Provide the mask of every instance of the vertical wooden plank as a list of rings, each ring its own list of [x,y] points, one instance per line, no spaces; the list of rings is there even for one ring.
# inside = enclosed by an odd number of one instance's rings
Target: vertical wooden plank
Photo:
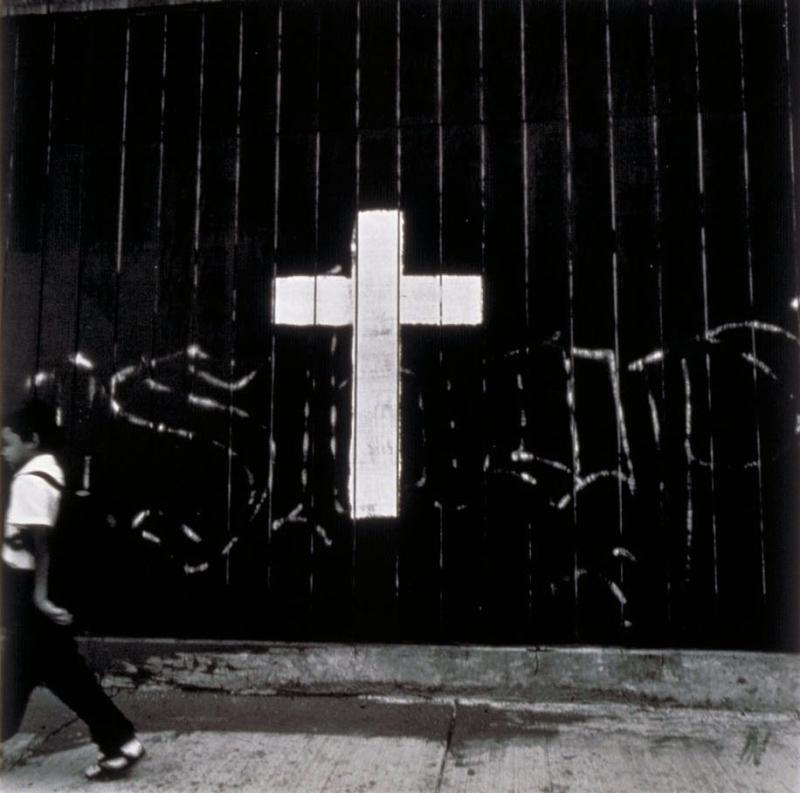
[[[311,487],[314,494],[318,524],[314,527],[312,569],[313,578],[312,615],[313,637],[332,639],[350,636],[352,632],[354,522],[351,518],[348,485],[350,462],[352,391],[352,327],[335,327],[315,330],[315,403],[312,409],[315,453],[312,462]],[[320,5],[318,95],[319,120],[318,153],[318,175],[315,230],[318,272],[350,277],[352,273],[351,250],[356,217],[356,44],[357,26],[356,3],[351,0]]]
[[[2,198],[3,294],[7,287],[7,278],[6,263],[9,257],[13,201],[13,188],[14,158],[16,146],[16,127],[18,67],[20,28],[17,20],[5,20],[0,31],[0,112],[5,121],[0,132],[0,178],[4,186]],[[6,408],[21,397],[21,389],[17,386],[20,392],[9,400],[9,391],[12,395],[15,388],[8,389],[9,382],[4,376],[0,398]],[[2,312],[7,317],[7,309]]]
[[[249,418],[233,423],[231,445],[237,476],[232,480],[231,519],[240,539],[229,548],[231,597],[240,605],[237,610],[240,629],[252,636],[270,636],[271,619],[269,593],[270,428],[271,376],[270,308],[272,291],[274,222],[276,209],[275,179],[277,148],[276,126],[280,110],[278,99],[280,56],[280,7],[276,3],[268,7],[246,7],[243,12],[239,186],[237,254],[235,258],[236,320],[234,327],[234,353],[238,378],[236,404]]]
[[[432,449],[441,449],[440,457],[432,460],[440,469],[437,499],[442,506],[442,596],[443,639],[474,642],[486,636],[486,624],[482,609],[486,599],[486,531],[484,461],[486,450],[484,422],[470,419],[483,405],[483,329],[467,328],[442,329],[442,355],[439,379],[439,410],[432,415],[442,439],[430,439]],[[441,267],[444,274],[486,275],[482,250],[484,215],[481,170],[481,42],[480,6],[442,3],[442,104],[443,142],[440,157],[441,179]]]
[[[86,171],[84,135],[86,95],[83,90],[87,77],[86,62],[91,50],[88,22],[81,16],[66,16],[55,23],[55,50],[53,54],[52,125],[46,205],[47,222],[44,237],[42,288],[40,305],[41,325],[36,368],[54,373],[60,416],[66,429],[68,448],[72,448],[75,425],[72,409],[77,373],[70,359],[75,354],[79,328],[78,324],[81,276],[81,245],[83,198]],[[69,475],[73,474],[71,458],[67,466]]]
[[[358,210],[397,208],[398,203],[397,186],[396,94],[397,68],[397,8],[394,0],[385,0],[379,3],[358,3],[358,75],[357,82],[358,147]],[[357,635],[365,639],[389,638],[395,629],[397,613],[397,581],[398,553],[397,522],[395,518],[359,520],[356,524],[354,568],[355,620]]]
[[[749,218],[753,281],[753,316],[765,329],[755,331],[754,358],[766,367],[754,367],[761,463],[760,478],[763,506],[763,534],[762,605],[764,617],[759,645],[777,649],[796,649],[800,640],[795,574],[798,562],[797,501],[793,494],[798,475],[796,445],[792,440],[792,393],[798,378],[797,332],[797,307],[792,302],[797,293],[795,203],[794,163],[792,158],[793,106],[791,70],[793,63],[789,23],[796,32],[796,14],[788,15],[790,3],[746,3],[742,6],[744,110],[747,122],[747,143]]]
[[[17,69],[16,92],[18,97],[25,96],[25,102],[18,105],[15,120],[15,135],[13,185],[13,233],[10,238],[10,249],[25,251],[38,250],[41,243],[45,169],[47,165],[47,149],[51,136],[50,102],[53,47],[53,19],[29,18],[21,25],[16,54]]]
[[[360,140],[359,210],[391,208],[397,206],[395,149],[396,77],[396,9],[392,0],[383,0],[379,3],[365,3],[359,6],[359,40],[357,45],[359,57],[358,96],[358,120]]]
[[[697,5],[693,2],[691,20],[694,81],[694,99],[696,158],[695,191],[697,195],[697,240],[699,251],[695,280],[698,284],[696,295],[698,313],[695,339],[686,339],[686,351],[680,362],[685,396],[686,444],[687,533],[691,531],[692,570],[689,588],[692,630],[701,643],[708,642],[714,631],[718,612],[718,558],[713,465],[714,441],[711,430],[712,393],[710,356],[704,342],[709,326],[708,267],[706,239],[704,180],[706,172],[704,137],[704,117],[701,110],[702,90]]]
[[[151,355],[153,350],[154,310],[157,297],[158,247],[161,220],[159,209],[162,157],[162,104],[165,32],[165,17],[161,14],[142,14],[130,16],[130,29],[125,169],[122,229],[122,258],[120,271],[116,329],[116,362],[119,367],[129,365]]]
[[[233,355],[235,224],[237,193],[236,171],[239,74],[240,14],[237,9],[208,8],[201,13],[201,85],[193,243],[193,280],[194,298],[191,341],[203,352],[190,374],[188,399],[190,420],[204,461],[195,483],[202,495],[194,498],[194,512],[185,516],[181,524],[192,532],[184,551],[187,583],[208,605],[208,612],[224,632],[241,630],[230,617],[238,612],[230,598],[228,547],[237,532],[231,521],[233,476],[239,471],[232,458],[232,422],[242,419],[230,385],[238,380]]]
[[[126,60],[126,19],[124,15],[113,14],[106,16],[87,16],[84,22],[87,39],[93,42],[86,54],[86,73],[82,94],[83,133],[80,140],[85,145],[81,251],[82,265],[76,347],[92,364],[96,373],[105,380],[113,367],[113,349],[116,291],[117,241],[123,131],[124,87]]]
[[[2,161],[0,165],[3,182],[6,186],[3,198],[3,218],[4,228],[8,228],[11,192],[9,188],[11,175],[13,174],[13,147],[10,142],[14,139],[16,122],[15,115],[17,94],[16,90],[19,29],[19,21],[14,19],[6,19],[0,31],[0,57],[3,71],[0,75],[0,105],[5,122],[0,134],[0,150],[2,150]],[[4,251],[7,247],[6,239],[3,239]]]
[[[537,482],[527,501],[531,524],[530,553],[530,627],[535,641],[549,642],[569,640],[573,627],[573,541],[572,508],[561,500],[572,493],[572,456],[565,362],[570,342],[570,276],[567,245],[568,237],[566,220],[567,194],[567,157],[563,15],[561,2],[555,0],[547,3],[529,2],[524,5],[525,74],[527,141],[527,201],[529,289],[529,329],[528,387],[523,400],[527,425],[526,447],[516,450],[511,469],[520,476],[530,476]]]
[[[439,472],[430,450],[438,447],[437,434],[442,425],[433,418],[438,414],[436,401],[441,392],[439,373],[440,329],[432,326],[406,326],[401,328],[400,447],[401,451],[400,542],[400,636],[410,640],[431,641],[438,635],[440,627],[440,548],[441,506],[437,508]],[[400,41],[401,180],[400,205],[404,214],[405,273],[409,275],[439,273],[441,269],[439,250],[439,140],[443,132],[439,121],[440,29],[440,5],[434,0],[421,0],[401,4]]]
[[[71,455],[76,476],[80,475],[84,491],[92,489],[92,464],[100,478],[94,484],[102,484],[103,467],[101,461],[108,458],[108,438],[97,426],[94,413],[98,381],[107,382],[114,368],[114,343],[116,314],[118,225],[120,206],[121,156],[122,152],[126,54],[126,20],[124,15],[114,14],[105,17],[91,16],[84,19],[87,40],[94,43],[87,49],[80,109],[73,107],[70,111],[82,114],[82,128],[79,139],[84,148],[83,161],[84,173],[81,212],[79,280],[76,310],[76,331],[73,356],[76,373],[73,390]]]
[[[197,185],[197,158],[201,112],[200,91],[202,24],[200,15],[178,10],[168,14],[164,137],[164,161],[162,183],[161,257],[159,273],[159,321],[157,329],[155,351],[157,356],[185,352],[190,344],[192,311],[196,297],[193,287],[193,249]]]
[[[797,21],[797,16],[790,0],[784,0],[783,6],[784,12],[784,49],[787,66],[786,72],[789,85],[787,92],[789,108],[796,110],[800,104],[800,89],[799,85],[800,69],[796,55],[800,46],[800,26]],[[791,142],[789,163],[793,189],[793,227],[795,235],[800,224],[800,201],[798,201],[797,167],[800,160],[800,133],[794,120],[794,116],[790,113],[789,127]]]
[[[108,497],[108,462],[114,451],[107,431],[103,384],[108,382],[114,368],[114,341],[115,335],[121,171],[126,61],[126,17],[120,14],[84,18],[86,52],[81,95],[67,112],[80,118],[81,126],[75,141],[83,147],[83,185],[80,210],[78,293],[75,309],[76,327],[71,358],[73,364],[68,455],[72,489],[80,495],[77,499],[67,500],[61,519],[70,527],[69,552],[79,591],[89,608],[79,608],[83,618],[94,619],[98,599],[91,596],[97,581],[84,561],[98,550],[103,555],[112,549],[114,541],[97,546],[97,537],[109,529],[106,518],[111,507]],[[113,580],[108,592],[115,592],[119,583]]]
[[[672,616],[676,641],[698,643],[709,626],[710,579],[701,579],[698,571],[704,569],[709,532],[701,533],[698,527],[709,526],[708,490],[700,487],[696,479],[701,469],[695,458],[693,430],[701,407],[688,398],[701,392],[705,380],[692,378],[696,368],[705,366],[702,351],[689,357],[691,340],[703,334],[703,292],[700,241],[700,204],[698,186],[698,150],[693,25],[691,7],[653,4],[656,97],[659,124],[657,141],[660,165],[661,217],[660,229],[664,323],[666,395],[663,419],[666,427],[675,427],[675,431],[661,434],[665,462],[666,510],[673,532],[671,556]]]
[[[199,263],[197,341],[220,367],[216,375],[226,377],[229,372],[231,353],[233,243],[236,205],[236,147],[240,16],[237,9],[214,9],[205,11],[205,55],[201,178],[202,186],[199,222]]]
[[[480,66],[478,44],[478,8],[470,5],[442,3],[443,42],[451,41],[451,46],[443,48],[442,78],[443,84],[443,118],[447,124],[473,124],[479,120],[479,74]],[[465,46],[452,46],[454,42],[462,42]]]
[[[163,112],[166,24],[165,15],[153,13],[128,16],[127,49],[127,72],[120,115],[121,139],[125,145],[113,170],[117,179],[115,259],[116,280],[113,367],[109,380],[106,457],[94,461],[92,499],[101,502],[111,520],[107,525],[93,524],[87,540],[100,554],[128,560],[126,564],[94,571],[92,589],[116,592],[115,600],[129,614],[159,615],[158,631],[167,630],[174,619],[173,604],[178,599],[162,596],[172,571],[163,548],[145,539],[155,535],[153,522],[136,518],[149,510],[155,517],[161,505],[154,496],[159,491],[153,480],[159,477],[160,440],[155,432],[136,423],[138,418],[149,422],[157,416],[154,395],[144,386],[154,352],[160,247]],[[107,598],[86,597],[91,604],[92,630],[108,633],[118,630],[116,613]],[[141,615],[126,626],[131,632],[147,631],[147,618]],[[149,571],[149,587],[141,588],[138,579],[141,568]]]
[[[669,578],[666,527],[663,513],[661,460],[652,412],[662,399],[659,367],[651,380],[648,372],[639,374],[632,363],[664,348],[660,264],[657,254],[656,225],[658,180],[653,120],[652,71],[649,6],[642,4],[636,7],[612,0],[608,6],[608,66],[609,112],[614,148],[613,168],[618,282],[620,405],[629,446],[625,461],[635,478],[631,487],[624,488],[624,532],[611,578],[619,585],[626,600],[623,627],[625,640],[648,644],[657,642],[667,628]]]
[[[9,407],[25,397],[27,379],[36,372],[40,314],[39,309],[43,247],[42,222],[46,197],[46,170],[50,123],[49,111],[52,25],[51,20],[30,19],[17,24],[12,53],[7,53],[16,64],[11,91],[15,97],[14,124],[6,130],[7,204],[3,296],[3,404]]]
[[[713,336],[718,343],[709,353],[709,390],[710,426],[709,457],[713,503],[713,569],[704,574],[713,576],[715,591],[715,640],[720,643],[746,647],[759,632],[761,591],[760,494],[758,478],[758,449],[753,368],[739,357],[749,351],[749,339],[724,333]],[[702,116],[705,249],[707,280],[708,327],[710,335],[726,324],[753,320],[750,290],[752,261],[749,220],[746,148],[747,122],[742,116],[740,36],[737,5],[707,0],[696,7],[699,56],[700,110]]]
[[[201,183],[200,164],[204,28],[202,15],[183,8],[167,12],[163,134],[163,163],[161,167],[160,220],[157,303],[152,363],[146,375],[156,384],[153,389],[145,382],[140,385],[147,395],[151,461],[147,505],[154,520],[147,530],[160,541],[152,549],[160,560],[160,597],[170,604],[164,620],[184,636],[203,631],[201,612],[211,605],[194,574],[205,562],[194,558],[196,526],[203,507],[195,501],[198,487],[202,489],[209,450],[196,430],[190,398],[195,367],[203,365],[204,355],[196,341],[197,283],[195,244]]]
[[[309,327],[276,327],[273,437],[275,448],[271,557],[271,597],[276,619],[275,628],[280,636],[296,637],[307,628],[309,603],[310,551],[311,533],[316,522],[309,491],[310,413],[313,396],[313,336],[324,331]],[[314,3],[291,3],[283,8],[282,84],[278,226],[276,276],[313,275],[316,271],[315,231],[317,38],[317,9]]]
[[[36,368],[46,372],[37,391],[57,407],[57,418],[63,423],[67,443],[64,457],[65,469],[70,488],[78,481],[78,412],[74,410],[76,390],[83,385],[84,364],[78,370],[76,353],[79,340],[79,321],[82,267],[81,251],[85,180],[85,135],[88,130],[86,122],[84,85],[88,77],[86,63],[90,53],[87,22],[79,17],[67,16],[54,23],[50,53],[52,77],[48,98],[49,133],[45,161],[45,199],[42,208],[42,249],[39,309],[39,331]],[[65,515],[62,519],[69,522],[71,516]]]
[[[620,501],[622,489],[617,415],[613,392],[615,345],[615,288],[610,187],[610,155],[608,130],[604,9],[598,4],[584,3],[567,6],[568,75],[572,142],[572,174],[574,189],[573,253],[574,293],[572,309],[574,321],[575,399],[579,445],[577,490],[578,548],[578,636],[590,641],[616,633],[621,621],[620,605],[608,583],[609,564],[613,564],[612,551],[620,536]]]
[[[522,70],[522,5],[509,3],[496,6],[485,6],[483,43],[486,153],[486,221],[485,254],[486,266],[485,299],[486,342],[491,359],[487,399],[484,407],[492,417],[491,428],[492,447],[486,520],[489,528],[487,576],[487,618],[493,641],[528,640],[530,537],[529,491],[535,486],[527,479],[507,473],[516,451],[525,445],[528,433],[524,394],[532,387],[529,357],[531,339],[530,296],[529,226],[525,211],[527,179]]]

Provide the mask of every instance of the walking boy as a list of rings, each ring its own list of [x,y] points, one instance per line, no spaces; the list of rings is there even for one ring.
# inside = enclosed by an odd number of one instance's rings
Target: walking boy
[[[133,726],[105,693],[81,657],[71,630],[72,614],[50,601],[49,593],[50,539],[55,524],[64,487],[64,474],[54,454],[58,446],[59,429],[56,425],[54,411],[41,401],[32,400],[4,421],[2,432],[2,455],[14,472],[7,506],[2,554],[2,619],[4,635],[2,657],[2,741],[18,731],[30,695],[35,685],[45,685],[87,724],[92,740],[100,747],[101,757],[84,772],[92,780],[115,778],[127,772],[144,754],[144,748],[136,736]]]

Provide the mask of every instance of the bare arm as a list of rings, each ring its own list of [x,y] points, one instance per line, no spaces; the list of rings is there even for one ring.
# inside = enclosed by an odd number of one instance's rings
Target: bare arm
[[[48,595],[48,585],[50,561],[50,535],[52,527],[40,525],[26,527],[34,541],[34,555],[36,562],[33,600],[38,609],[53,621],[60,625],[69,625],[72,621],[72,616],[67,610],[57,606],[50,601]]]

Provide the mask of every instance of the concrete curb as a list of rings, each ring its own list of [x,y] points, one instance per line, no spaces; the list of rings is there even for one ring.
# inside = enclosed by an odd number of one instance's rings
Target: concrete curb
[[[173,640],[82,638],[82,648],[93,667],[105,673],[104,683],[125,688],[153,686],[247,694],[296,693],[306,695],[406,694],[411,695],[489,696],[499,699],[545,702],[610,701],[753,710],[787,711],[800,709],[800,656],[772,653],[677,650],[664,651],[585,647],[491,647],[469,646],[302,644],[219,642]]]

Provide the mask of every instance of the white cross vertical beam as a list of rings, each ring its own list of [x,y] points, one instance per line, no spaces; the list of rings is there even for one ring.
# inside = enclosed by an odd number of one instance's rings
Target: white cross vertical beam
[[[353,367],[354,399],[351,470],[353,479],[354,518],[398,515],[398,403],[399,283],[401,255],[400,244],[399,213],[392,211],[359,212],[357,237],[358,253],[356,283],[354,357]]]

